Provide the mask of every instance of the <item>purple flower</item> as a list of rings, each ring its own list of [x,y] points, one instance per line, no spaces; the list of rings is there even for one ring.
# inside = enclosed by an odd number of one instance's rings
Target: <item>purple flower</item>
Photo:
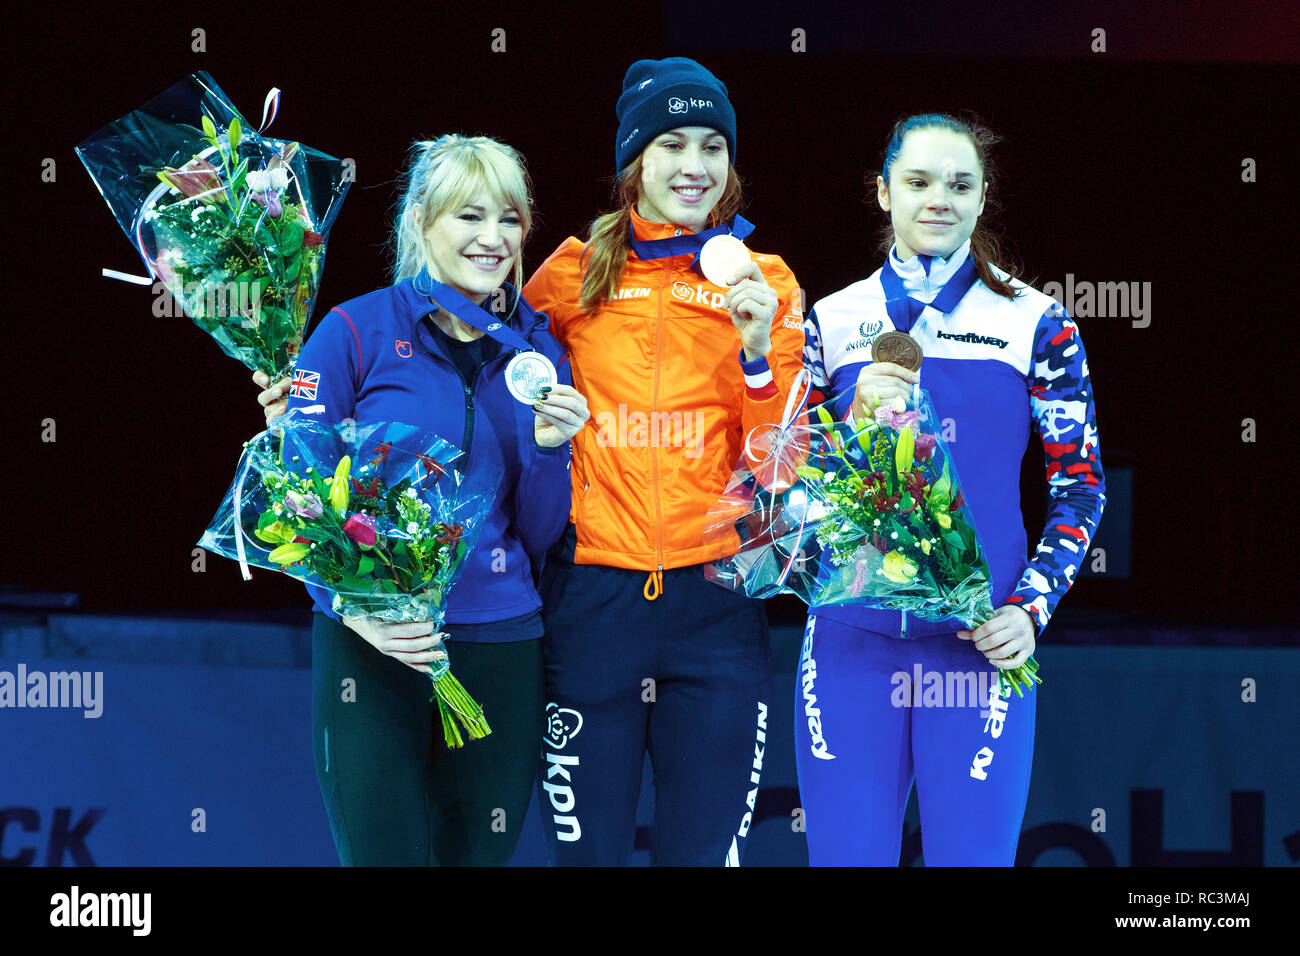
[[[312,519],[320,517],[324,510],[323,504],[318,496],[314,492],[305,495],[292,490],[287,493],[285,500],[286,505],[297,515],[304,518]]]
[[[888,427],[895,431],[900,431],[905,427],[914,427],[919,419],[919,413],[915,410],[900,412],[896,412],[888,405],[880,405],[875,412],[875,419],[878,424]]]
[[[250,195],[251,199],[256,203],[267,208],[268,213],[271,217],[276,218],[280,217],[283,211],[279,195],[273,191],[268,190],[264,192],[252,192]]]
[[[914,440],[914,456],[917,461],[926,461],[930,459],[937,442],[936,437],[931,434],[918,434]]]

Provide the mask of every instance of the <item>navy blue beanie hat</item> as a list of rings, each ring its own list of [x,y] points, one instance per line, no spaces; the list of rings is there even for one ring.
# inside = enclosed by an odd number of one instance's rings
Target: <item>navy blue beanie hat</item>
[[[730,162],[734,163],[736,155],[736,120],[725,85],[697,61],[682,57],[671,57],[660,60],[639,60],[628,69],[616,108],[619,124],[616,140],[616,172],[620,174],[654,138],[668,130],[683,126],[706,126],[717,130],[727,141]]]

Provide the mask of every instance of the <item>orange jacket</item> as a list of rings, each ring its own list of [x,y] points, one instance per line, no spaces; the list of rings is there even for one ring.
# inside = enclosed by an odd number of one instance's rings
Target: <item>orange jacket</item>
[[[522,290],[531,307],[550,316],[551,332],[568,351],[575,388],[586,397],[592,419],[573,439],[571,519],[577,528],[576,563],[654,571],[702,563],[735,552],[737,539],[703,541],[708,518],[742,454],[744,436],[756,426],[780,421],[793,379],[802,368],[803,314],[796,278],[778,256],[753,253],[766,280],[779,296],[767,359],[770,377],[760,372],[747,383],[740,364],[741,340],[723,301],[725,291],[690,269],[691,255],[643,261],[630,252],[618,292],[591,316],[580,311],[582,241],[570,236],[544,263]],[[676,226],[643,220],[633,209],[633,230],[638,241],[674,236]]]

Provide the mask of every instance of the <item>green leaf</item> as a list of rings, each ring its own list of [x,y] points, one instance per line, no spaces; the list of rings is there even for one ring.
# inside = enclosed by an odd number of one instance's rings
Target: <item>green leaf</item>
[[[796,466],[796,473],[805,480],[814,481],[820,481],[824,475],[823,471],[815,467],[806,465]]]
[[[287,259],[296,256],[302,247],[303,231],[301,220],[295,219],[282,223],[277,251],[279,255]]]
[[[215,126],[210,117],[205,114],[201,117],[201,123],[204,133],[211,139],[215,140],[217,133]]]
[[[372,590],[371,581],[365,578],[357,576],[347,576],[339,584],[339,589],[342,590],[356,592],[368,592]]]
[[[359,559],[357,574],[359,576],[365,576],[370,574],[373,570],[375,566],[375,559],[369,555],[364,555]]]
[[[244,158],[236,168],[231,177],[231,190],[232,194],[237,195],[241,192],[245,181],[249,162],[248,158]]]

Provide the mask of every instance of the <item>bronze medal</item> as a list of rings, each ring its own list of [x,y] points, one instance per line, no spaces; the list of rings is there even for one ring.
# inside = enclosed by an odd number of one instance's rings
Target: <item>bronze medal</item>
[[[890,363],[899,365],[913,372],[919,371],[922,361],[922,350],[920,344],[908,334],[895,330],[883,333],[876,337],[872,344],[872,362],[877,363]]]

